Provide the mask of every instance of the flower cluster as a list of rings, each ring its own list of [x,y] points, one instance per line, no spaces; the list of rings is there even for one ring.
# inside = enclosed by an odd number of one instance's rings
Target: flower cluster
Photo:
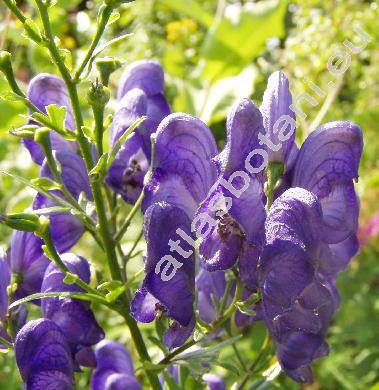
[[[132,313],[138,321],[149,322],[163,312],[174,321],[164,338],[170,349],[183,344],[193,330],[195,319],[194,305],[195,285],[198,291],[198,309],[201,320],[212,323],[217,316],[211,295],[220,300],[225,291],[225,270],[234,269],[238,274],[245,292],[238,298],[248,300],[254,294],[261,291],[262,297],[255,307],[257,319],[263,320],[276,343],[278,360],[286,373],[298,382],[312,382],[309,365],[313,360],[328,353],[325,336],[333,314],[339,303],[335,282],[337,274],[345,268],[358,249],[356,234],[359,206],[352,181],[358,178],[358,168],[362,150],[362,133],[357,125],[344,121],[326,123],[308,137],[299,150],[295,143],[295,118],[291,106],[291,95],[287,78],[282,72],[276,72],[269,79],[260,110],[248,98],[237,102],[229,112],[227,120],[227,144],[219,154],[210,129],[196,117],[179,113],[168,115],[160,124],[156,133],[156,153],[152,172],[144,189],[145,196],[142,204],[147,251],[145,262],[146,276],[132,304]],[[195,270],[196,260],[199,268],[197,277]]]
[[[130,305],[130,313],[136,321],[147,323],[169,318],[169,325],[164,330],[163,341],[169,349],[181,346],[191,337],[197,324],[208,329],[207,340],[221,333],[225,309],[234,314],[235,326],[242,327],[259,320],[264,322],[275,344],[278,361],[285,373],[300,383],[312,382],[311,362],[329,353],[325,339],[330,322],[339,304],[339,298],[335,283],[338,273],[345,268],[358,249],[357,232],[359,205],[354,189],[362,150],[362,133],[358,126],[347,121],[329,122],[311,133],[299,149],[295,142],[296,123],[288,80],[282,72],[271,74],[260,109],[248,98],[235,103],[227,115],[225,147],[220,152],[211,131],[200,119],[185,113],[171,113],[164,92],[164,74],[160,65],[152,61],[137,61],[124,72],[118,90],[117,105],[110,131],[110,146],[114,147],[130,126],[143,116],[148,117],[121,146],[104,175],[104,184],[128,203],[135,204],[143,195],[142,208],[147,249],[144,259],[145,276]],[[59,388],[70,389],[74,387],[74,371],[80,371],[80,366],[94,368],[91,383],[93,389],[140,388],[129,353],[121,344],[107,340],[88,302],[68,295],[87,293],[79,285],[67,282],[67,274],[89,285],[91,276],[88,260],[69,252],[91,226],[95,226],[100,213],[88,207],[83,215],[53,208],[62,200],[79,207],[92,205],[93,196],[86,166],[76,143],[51,130],[45,143],[30,139],[23,139],[33,161],[40,165],[40,179],[53,183],[59,171],[60,184],[37,194],[32,208],[50,219],[49,235],[61,263],[51,262],[41,237],[29,231],[14,231],[8,253],[2,252],[0,258],[0,337],[10,343],[16,333],[14,347],[21,376],[29,389]],[[64,82],[57,76],[41,73],[30,82],[27,94],[29,101],[44,114],[50,104],[66,107],[65,128],[75,131],[74,116]],[[44,298],[33,302],[41,308],[41,318],[26,323],[26,309],[22,306],[9,310],[10,301],[40,292]],[[210,373],[201,378],[213,389],[224,389],[224,382]],[[97,149],[93,146],[92,157],[97,161]],[[67,293],[62,298],[51,293]],[[150,146],[154,133],[154,149]]]

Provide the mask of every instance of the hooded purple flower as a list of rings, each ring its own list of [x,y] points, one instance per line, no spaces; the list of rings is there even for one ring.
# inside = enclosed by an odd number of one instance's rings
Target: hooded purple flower
[[[290,108],[292,101],[292,97],[289,88],[289,82],[285,74],[279,71],[275,71],[269,78],[260,109],[262,115],[265,132],[264,136],[260,138],[260,144],[263,145],[268,154],[268,161],[282,163],[286,165],[286,171],[292,167],[297,151],[297,147],[295,143],[295,135],[296,125],[295,114]]]
[[[43,316],[55,322],[64,333],[73,355],[79,352],[81,348],[91,346],[103,339],[104,333],[97,322],[90,307],[90,302],[71,298],[66,298],[52,297],[41,300],[41,307]],[[66,291],[77,292],[84,292],[81,288],[75,284],[68,285],[63,282],[65,275],[58,268],[55,263],[51,263],[46,269],[41,288],[41,292],[62,292]],[[85,283],[90,283],[90,271],[88,262],[83,258],[70,253],[66,253],[61,256],[62,260],[71,273],[78,275]]]
[[[190,335],[194,326],[194,314],[193,310],[195,273],[193,250],[193,237],[191,233],[191,218],[194,214],[199,203],[205,196],[216,177],[216,170],[211,161],[217,152],[215,141],[209,130],[200,120],[185,114],[172,114],[163,120],[158,128],[156,142],[156,156],[153,174],[146,188],[143,209],[145,213],[144,225],[147,242],[147,253],[145,261],[146,277],[132,304],[132,314],[138,321],[151,322],[159,311],[163,311],[175,321],[165,336],[165,342],[171,348],[181,345]]]
[[[71,105],[68,93],[63,79],[54,75],[45,73],[41,73],[33,78],[28,85],[27,95],[30,101],[40,110],[46,114],[46,106],[53,104],[60,106],[65,106],[67,110],[65,124],[68,129],[75,130],[75,125]],[[74,151],[77,150],[77,144],[66,140],[52,130],[51,135],[52,150],[63,150],[65,149]],[[24,139],[24,144],[28,149],[34,162],[41,165],[45,156],[41,146],[34,141],[29,139]]]
[[[75,153],[67,150],[61,150],[56,152],[56,158],[60,164],[62,180],[70,194],[77,200],[82,192],[85,196],[90,201],[92,198],[87,171],[83,159]],[[85,230],[84,224],[75,216],[70,213],[67,212],[63,213],[53,213],[49,214],[51,235],[58,252],[65,252],[75,245],[83,234]],[[38,193],[33,203],[34,210],[56,206],[55,202]],[[40,173],[40,177],[45,177],[54,180],[47,163],[43,163]],[[64,195],[59,191],[56,190],[52,192],[63,199]]]
[[[232,107],[227,119],[227,143],[223,151],[215,158],[219,171],[219,178],[198,209],[196,218],[208,217],[210,222],[206,225],[207,229],[198,229],[203,239],[199,249],[202,266],[209,271],[230,269],[240,257],[241,276],[246,283],[253,277],[248,272],[251,262],[255,262],[263,244],[263,226],[266,214],[264,209],[265,199],[262,181],[259,175],[250,172],[252,168],[260,165],[259,156],[250,156],[251,152],[258,149],[258,135],[263,129],[261,113],[249,99],[243,99]]]
[[[135,377],[133,363],[129,353],[123,345],[117,342],[108,340],[103,340],[96,346],[95,353],[97,364],[91,379],[91,388],[94,390],[124,390],[122,389],[139,390],[143,388]]]
[[[43,241],[30,232],[13,231],[10,247],[10,265],[12,273],[17,274],[18,284],[16,295],[17,298],[21,298],[28,295],[40,292],[43,277],[45,270],[51,261],[45,256],[42,249]]]
[[[162,119],[170,113],[170,109],[164,95],[164,75],[161,66],[156,62],[148,60],[134,62],[123,74],[118,92],[119,101],[111,128],[111,146],[113,146],[123,133],[138,119],[143,116],[147,116],[145,122],[138,127],[132,137],[127,140],[118,153],[106,177],[106,182],[113,190],[121,195],[128,203],[135,203],[142,190],[144,177],[150,164],[151,154],[150,135],[155,132]]]
[[[39,319],[28,322],[20,331],[17,335],[14,346],[15,347],[16,359],[20,372],[22,378],[26,385],[26,390],[51,390],[49,389],[69,390],[74,389],[74,385],[73,364],[69,347],[65,337],[60,328],[52,321],[45,319]]]
[[[338,294],[333,284],[324,278],[320,258],[323,244],[323,215],[320,202],[317,197],[310,192],[300,188],[294,188],[288,190],[275,201],[271,207],[265,224],[266,238],[267,243],[261,258],[259,272],[259,277],[262,290],[261,315],[269,330],[276,344],[278,359],[285,373],[295,380],[302,383],[312,383],[312,374],[309,366],[313,360],[328,354],[328,347],[324,340],[332,316],[339,304]]]
[[[349,239],[356,234],[358,226],[359,203],[354,190],[353,180],[358,178],[358,169],[363,147],[362,134],[361,129],[353,123],[345,121],[338,121],[325,124],[313,132],[305,141],[300,150],[293,172],[292,186],[302,187],[310,191],[319,198],[323,210],[324,220],[324,241],[334,245]]]

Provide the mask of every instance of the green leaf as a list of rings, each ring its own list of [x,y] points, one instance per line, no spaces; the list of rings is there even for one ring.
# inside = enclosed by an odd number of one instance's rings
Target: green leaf
[[[51,297],[70,298],[74,298],[83,300],[88,301],[97,301],[104,302],[100,297],[93,294],[88,293],[70,292],[47,292],[45,293],[36,293],[15,301],[9,306],[9,310],[26,303],[31,302],[35,300],[43,299]]]
[[[61,186],[57,183],[50,179],[45,177],[41,177],[39,178],[31,179],[31,184],[45,190],[60,190],[61,188]]]
[[[145,370],[152,371],[161,371],[167,367],[165,364],[155,364],[149,361],[144,361],[143,363],[143,367]]]
[[[79,279],[78,275],[68,272],[67,272],[63,280],[64,283],[70,285],[71,285],[75,284],[78,280]]]
[[[210,124],[224,119],[226,113],[233,103],[245,97],[249,97],[253,93],[254,87],[254,82],[258,72],[254,66],[247,66],[242,72],[235,76],[224,78],[218,81],[211,86],[208,96],[204,97],[205,103],[201,111],[198,107],[197,113],[205,123]],[[195,101],[199,101],[197,98]]]
[[[65,106],[58,107],[56,104],[51,104],[46,106],[46,111],[49,118],[52,124],[57,128],[62,129],[62,132],[64,132],[65,126],[66,111],[67,111]]]
[[[159,0],[160,3],[164,4],[173,10],[181,14],[194,19],[201,23],[205,27],[209,28],[212,24],[213,18],[212,14],[199,5],[198,1],[192,0]]]
[[[39,28],[35,22],[31,19],[27,17],[24,23],[24,34],[25,38],[29,39],[33,42],[38,44],[42,42],[42,39],[41,34]]]
[[[106,153],[102,155],[93,169],[89,172],[89,176],[92,180],[101,181],[102,181],[104,177],[106,174],[106,170],[104,169],[106,165],[108,156]]]
[[[102,291],[107,291],[109,292],[114,290],[122,286],[123,285],[121,281],[115,280],[111,280],[113,281],[108,281],[104,282],[98,286],[97,285],[97,290]]]
[[[109,26],[114,23],[120,18],[120,14],[117,10],[113,10],[111,15],[110,16],[108,21],[107,26]]]
[[[212,25],[201,49],[201,55],[204,60],[202,71],[202,76],[212,83],[225,77],[231,76],[239,73],[257,57],[262,53],[266,46],[266,41],[270,38],[275,37],[282,38],[285,32],[284,20],[287,4],[286,0],[266,0],[258,3],[254,3],[251,9],[242,7],[239,15],[239,19],[237,23],[226,18],[224,18]]]
[[[234,365],[230,363],[224,362],[219,362],[221,363],[217,363],[217,365],[229,371],[238,376],[240,375],[240,372],[238,368]]]
[[[125,292],[126,288],[126,286],[124,285],[113,290],[107,294],[106,295],[105,297],[107,301],[108,302],[110,303],[115,301],[119,296]]]
[[[210,359],[210,360],[214,360],[216,357],[216,353],[218,352],[226,346],[234,343],[242,337],[242,335],[234,337],[212,346],[204,348],[201,348],[195,351],[183,353],[176,356],[171,362],[179,361],[192,362],[198,361],[198,362]]]

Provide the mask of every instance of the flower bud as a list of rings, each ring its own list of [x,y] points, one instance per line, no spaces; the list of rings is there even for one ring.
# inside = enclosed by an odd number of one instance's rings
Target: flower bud
[[[30,213],[16,213],[12,214],[0,214],[0,223],[3,223],[9,227],[16,230],[33,232],[38,230],[40,227],[40,223],[38,215]]]
[[[105,58],[100,58],[96,60],[95,65],[100,75],[100,79],[102,84],[106,86],[108,85],[110,76],[114,71],[121,67],[121,61],[112,57],[103,57]]]
[[[96,82],[96,83],[91,85],[87,94],[87,100],[89,104],[93,107],[99,108],[103,108],[109,100],[110,96],[110,94],[109,89],[100,83]]]
[[[8,82],[13,92],[20,96],[24,96],[23,92],[22,92],[17,83],[14,76],[11,60],[11,55],[9,52],[5,51],[0,51],[0,70],[4,75]]]
[[[40,128],[36,125],[25,125],[18,128],[13,129],[9,131],[10,134],[15,136],[18,137],[23,138],[30,139],[34,140],[35,134],[36,129]]]

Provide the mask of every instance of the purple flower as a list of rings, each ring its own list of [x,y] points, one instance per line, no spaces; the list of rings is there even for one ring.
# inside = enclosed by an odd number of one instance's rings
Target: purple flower
[[[10,268],[5,250],[0,246],[0,321],[5,322],[8,311],[8,297],[7,288],[10,284]]]
[[[328,347],[324,340],[332,316],[339,304],[338,294],[333,284],[324,278],[319,256],[324,244],[322,240],[323,215],[320,202],[317,197],[310,192],[300,188],[294,188],[288,190],[275,201],[271,207],[265,224],[266,238],[266,245],[261,258],[259,272],[260,283],[262,290],[261,315],[269,330],[276,344],[278,359],[285,373],[295,380],[302,383],[310,383],[312,379],[312,374],[309,366],[313,360],[325,356],[328,352]]]
[[[139,390],[143,388],[135,377],[133,363],[129,353],[123,345],[117,342],[108,340],[103,340],[95,347],[95,353],[97,364],[91,379],[91,388],[94,390],[124,390],[122,389]]]
[[[228,115],[227,122],[227,143],[224,149],[215,159],[219,169],[219,178],[197,211],[197,217],[207,215],[212,222],[207,227],[207,231],[202,233],[202,242],[199,249],[201,262],[204,268],[210,271],[230,269],[240,257],[240,269],[243,280],[247,283],[252,280],[253,276],[249,274],[250,264],[256,262],[264,240],[263,233],[263,226],[266,214],[264,209],[265,199],[262,180],[260,175],[250,174],[246,171],[245,161],[250,161],[251,166],[256,166],[260,163],[256,161],[257,157],[248,158],[250,153],[259,147],[258,140],[258,134],[263,128],[261,115],[259,111],[250,100],[244,99],[234,105]]]
[[[304,188],[316,195],[321,205],[323,213],[323,241],[330,245],[324,247],[322,256],[324,260],[323,265],[325,274],[332,276],[346,267],[352,257],[357,253],[359,245],[356,237],[358,226],[359,202],[355,193],[353,181],[358,178],[358,170],[363,144],[361,128],[350,122],[339,121],[327,123],[316,130],[307,138],[301,148],[292,173],[292,186]]]
[[[69,347],[64,335],[60,328],[52,321],[45,319],[39,319],[28,322],[20,331],[17,335],[14,344],[17,362],[21,376],[26,385],[26,389],[31,390],[40,390],[51,389],[70,390],[74,388],[73,364]]]
[[[40,292],[43,276],[46,269],[50,262],[48,258],[44,254],[42,250],[43,241],[30,232],[13,231],[10,247],[10,265],[12,273],[17,274],[18,284],[16,295],[17,298],[21,298],[34,293]]]
[[[104,335],[103,331],[97,322],[90,307],[90,302],[71,298],[50,297],[41,300],[41,307],[43,316],[55,322],[63,332],[73,354],[77,354],[82,348],[91,346],[103,339]],[[67,291],[74,292],[84,292],[81,288],[75,284],[68,285],[63,282],[65,275],[59,269],[55,263],[51,263],[46,269],[41,288],[41,292],[45,293],[50,292],[63,292]],[[90,283],[90,271],[88,262],[83,258],[70,253],[65,253],[60,257],[71,273],[77,275],[86,283]]]
[[[265,132],[264,136],[260,138],[260,144],[263,145],[268,154],[268,161],[277,162],[285,164],[288,171],[294,162],[294,158],[297,152],[297,148],[295,142],[296,121],[294,112],[290,108],[292,101],[292,97],[289,88],[289,82],[285,74],[278,70],[269,76],[266,90],[264,94],[260,110],[262,114]]]
[[[0,336],[8,340],[10,340],[6,332],[2,326],[6,320],[6,317],[8,313],[8,297],[7,288],[10,283],[10,269],[6,253],[3,248],[0,248]],[[5,349],[6,347],[4,345],[0,344],[0,349]]]
[[[41,73],[33,78],[28,85],[27,95],[30,101],[41,111],[46,113],[46,106],[53,104],[60,106],[65,106],[67,110],[65,124],[68,129],[75,130],[75,125],[71,105],[68,93],[64,82],[61,78],[51,74]],[[53,150],[63,150],[65,149],[74,151],[77,150],[77,144],[66,140],[54,131],[51,131],[51,142]],[[29,139],[24,139],[24,144],[28,149],[34,162],[41,165],[45,157],[41,146],[34,141]]]
[[[151,154],[150,135],[155,132],[162,119],[170,113],[170,109],[164,95],[164,75],[161,66],[153,61],[145,60],[133,63],[123,74],[118,92],[119,101],[111,128],[111,145],[112,147],[125,131],[138,119],[143,116],[147,116],[145,122],[138,127],[132,137],[127,140],[117,154],[106,178],[106,182],[113,190],[121,195],[128,203],[135,203],[142,190],[144,177],[150,164]]]
[[[207,373],[202,376],[202,380],[208,385],[209,389],[210,390],[225,390],[226,388],[224,380],[220,377],[216,375],[211,373]]]
[[[221,300],[224,295],[226,287],[225,273],[221,271],[209,272],[203,269],[202,268],[196,278],[196,285],[198,292],[198,304],[199,316],[201,320],[209,324],[216,320],[217,316],[216,308],[214,306],[213,299]]]
[[[169,253],[169,239],[174,236],[176,228],[187,229],[189,225],[189,219],[183,210],[171,204],[161,202],[151,205],[145,214],[144,228],[147,245],[147,252],[145,260],[145,268],[146,276],[142,286],[137,292],[131,306],[131,312],[135,319],[142,322],[151,322],[161,310],[176,321],[165,335],[165,342],[171,348],[181,345],[190,335],[194,326],[194,314],[193,310],[194,292],[194,263],[192,259],[182,258],[183,264],[175,275],[170,279],[163,281],[160,274],[156,272],[158,266],[164,268],[165,272],[169,272],[169,266],[159,265],[160,259]],[[192,250],[188,244],[182,249],[188,253]],[[159,221],[160,225],[155,222]]]
[[[67,189],[77,201],[82,192],[85,196],[90,201],[92,198],[87,171],[83,159],[75,153],[67,150],[61,150],[56,152],[56,158],[60,164],[62,180]],[[63,252],[67,251],[78,242],[85,230],[84,224],[75,216],[67,212],[53,213],[49,214],[51,236],[58,251]],[[56,206],[54,201],[38,193],[33,203],[34,210]],[[46,162],[42,166],[40,173],[40,177],[46,177],[53,180],[53,177]],[[64,199],[64,195],[59,191],[55,190],[51,193]]]

